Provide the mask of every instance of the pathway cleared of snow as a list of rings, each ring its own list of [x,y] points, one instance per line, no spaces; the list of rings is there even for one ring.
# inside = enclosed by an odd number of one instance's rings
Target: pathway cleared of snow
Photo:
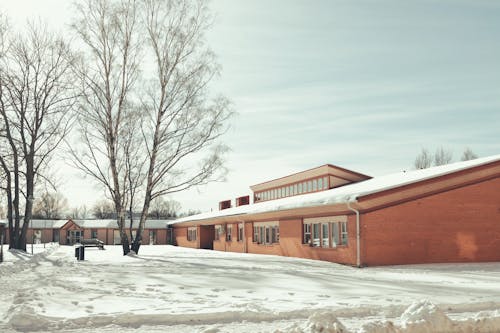
[[[439,326],[447,331],[465,332],[473,327],[479,332],[489,332],[493,326],[500,330],[500,263],[423,265],[384,267],[358,269],[325,262],[273,256],[241,254],[163,246],[143,246],[139,256],[122,256],[120,246],[107,246],[105,251],[87,247],[85,254],[86,260],[82,262],[75,261],[73,247],[53,245],[44,249],[37,247],[35,256],[6,252],[6,262],[0,265],[0,332],[52,331],[69,332],[162,332],[168,328],[168,332],[346,332],[419,332],[425,327],[435,331]]]

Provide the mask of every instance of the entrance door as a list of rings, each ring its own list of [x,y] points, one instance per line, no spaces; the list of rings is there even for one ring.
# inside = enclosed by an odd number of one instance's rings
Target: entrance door
[[[78,230],[68,230],[67,233],[67,244],[69,245],[73,245],[80,242],[82,237],[82,231]]]
[[[52,238],[53,242],[59,243],[60,237],[59,229],[53,229],[53,236]]]
[[[200,248],[203,249],[208,249],[213,250],[213,243],[215,239],[215,226],[213,225],[210,225],[206,226],[201,226],[200,228],[200,232],[199,236],[200,240]]]

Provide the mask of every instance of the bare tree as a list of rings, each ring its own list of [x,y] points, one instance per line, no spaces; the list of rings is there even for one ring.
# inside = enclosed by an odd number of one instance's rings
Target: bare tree
[[[184,217],[200,214],[201,212],[200,210],[196,210],[190,209],[186,212],[184,212],[179,215],[180,217]]]
[[[159,197],[151,201],[150,209],[149,212],[148,217],[157,219],[166,218],[173,218],[177,217],[180,211],[181,207],[180,203],[176,201],[172,200],[166,200],[161,197]]]
[[[97,202],[96,202],[92,208],[92,215],[97,219],[108,219],[115,218],[116,216],[115,208],[113,203],[108,201],[109,200],[101,200]]]
[[[439,166],[448,164],[452,162],[453,156],[452,152],[449,150],[445,150],[441,145],[436,151],[434,157],[434,164],[435,166]]]
[[[415,169],[424,169],[428,168],[432,165],[432,161],[433,159],[431,155],[427,149],[423,148],[422,148],[421,152],[416,158],[414,162],[414,165]]]
[[[138,252],[142,241],[142,233],[152,200],[196,186],[223,179],[225,173],[222,157],[227,148],[217,141],[226,130],[225,122],[231,114],[227,99],[221,96],[214,97],[209,94],[208,85],[220,71],[212,52],[206,44],[204,34],[210,23],[209,11],[203,1],[124,0],[118,1],[86,0],[76,5],[80,18],[73,26],[90,51],[85,57],[86,65],[79,70],[84,89],[80,118],[82,140],[86,147],[84,151],[73,150],[76,166],[92,176],[106,188],[115,205],[124,255],[131,250]],[[130,245],[124,228],[125,210],[131,212],[138,206],[141,216],[138,230]],[[144,77],[138,86],[139,62]],[[147,41],[139,40],[139,36]]]
[[[468,146],[464,151],[461,158],[461,161],[466,161],[476,159],[478,158],[478,154],[477,156]]]
[[[192,187],[223,179],[225,173],[222,156],[228,148],[217,141],[225,131],[225,122],[231,115],[228,100],[222,96],[211,98],[208,89],[208,83],[220,72],[211,49],[206,45],[204,34],[211,22],[208,9],[203,1],[175,1],[145,0],[145,24],[150,46],[156,66],[154,78],[149,81],[142,99],[142,105],[145,111],[142,128],[148,159],[144,197],[139,227],[131,249],[138,253],[142,239],[142,233],[151,201],[164,195],[185,190]]]
[[[77,69],[82,85],[82,94],[81,105],[78,119],[81,133],[80,140],[83,144],[81,151],[70,146],[75,166],[91,176],[105,188],[114,205],[124,254],[129,253],[129,241],[125,228],[125,219],[129,178],[126,161],[126,151],[127,143],[124,138],[130,129],[127,125],[136,110],[132,104],[131,91],[137,79],[140,50],[141,45],[138,40],[137,3],[133,0],[114,1],[100,0],[86,0],[74,3],[79,18],[72,26],[89,51],[82,55],[82,62]]]
[[[79,207],[72,207],[69,213],[69,218],[76,220],[77,219],[86,219],[89,217],[89,213],[86,205],[83,205]]]
[[[58,219],[63,218],[66,211],[68,207],[67,200],[64,196],[57,192],[52,193],[44,192],[40,197],[35,200],[32,214],[33,218],[48,219]]]
[[[46,169],[55,150],[69,130],[71,118],[71,113],[75,100],[74,86],[70,68],[73,60],[69,47],[62,37],[49,32],[46,26],[40,23],[29,23],[25,33],[13,35],[8,39],[9,46],[0,60],[0,116],[3,121],[0,138],[3,149],[0,153],[0,163],[5,174],[4,189],[7,194],[9,229],[10,233],[10,248],[26,250],[26,233],[32,214],[35,186],[37,182],[45,180]],[[24,201],[23,227],[20,226],[21,212],[21,196]]]

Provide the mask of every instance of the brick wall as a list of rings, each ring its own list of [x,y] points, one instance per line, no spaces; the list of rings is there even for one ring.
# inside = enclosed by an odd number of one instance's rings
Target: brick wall
[[[407,264],[418,263],[496,261],[500,261],[500,179],[497,178],[430,196],[394,206],[388,207],[362,215],[362,263],[370,265]]]

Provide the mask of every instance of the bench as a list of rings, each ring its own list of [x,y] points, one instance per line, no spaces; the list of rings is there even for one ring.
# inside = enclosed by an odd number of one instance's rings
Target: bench
[[[101,250],[104,250],[104,242],[96,238],[91,238],[93,239],[83,239],[79,242],[85,247],[97,247]]]

